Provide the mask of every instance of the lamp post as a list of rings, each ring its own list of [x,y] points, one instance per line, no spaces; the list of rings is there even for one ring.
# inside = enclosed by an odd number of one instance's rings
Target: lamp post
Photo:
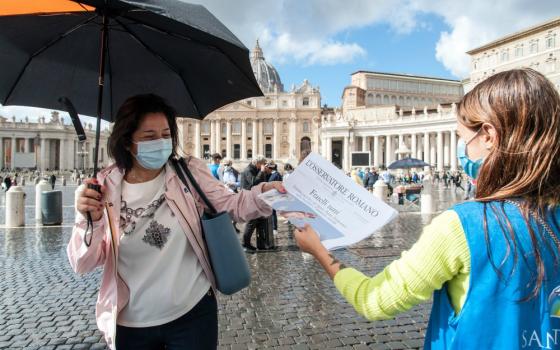
[[[35,136],[34,140],[34,144],[35,160],[35,168],[37,172],[39,170],[38,163],[38,149],[40,141],[40,135],[39,133]]]

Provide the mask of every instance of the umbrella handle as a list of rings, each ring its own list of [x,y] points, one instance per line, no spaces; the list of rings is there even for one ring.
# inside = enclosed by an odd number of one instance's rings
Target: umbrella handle
[[[88,210],[87,215],[87,224],[84,236],[84,243],[88,248],[91,244],[91,243],[93,235],[93,221],[91,215],[91,214]],[[101,186],[98,184],[88,184],[87,187],[89,189],[93,189],[97,191],[99,193],[101,193]],[[88,230],[89,232],[91,228],[91,232],[89,236],[89,241],[88,238]]]

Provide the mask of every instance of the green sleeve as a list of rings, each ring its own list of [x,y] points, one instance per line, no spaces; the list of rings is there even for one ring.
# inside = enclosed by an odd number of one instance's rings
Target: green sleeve
[[[435,290],[440,289],[445,282],[457,279],[460,288],[450,288],[457,294],[450,297],[457,313],[460,309],[468,286],[468,278],[470,270],[470,255],[464,232],[460,220],[455,212],[450,210],[441,214],[425,227],[421,236],[411,249],[402,253],[401,257],[390,264],[382,272],[371,278],[352,268],[341,269],[335,276],[334,281],[336,287],[349,303],[362,315],[368,319],[373,320],[389,319],[400,313],[405,311],[422,302],[429,300]]]

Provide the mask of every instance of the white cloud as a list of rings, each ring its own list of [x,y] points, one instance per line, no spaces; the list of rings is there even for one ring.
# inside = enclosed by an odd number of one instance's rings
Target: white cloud
[[[419,20],[419,15],[432,14],[441,17],[450,28],[441,33],[433,54],[452,74],[463,79],[469,73],[469,58],[466,51],[502,36],[549,19],[560,12],[559,0],[504,0],[493,2],[485,0],[458,1],[440,0],[354,0],[350,1],[330,0],[240,0],[234,1],[212,0],[190,0],[204,5],[230,28],[251,49],[256,38],[260,38],[266,57],[273,62],[295,62],[305,65],[325,65],[350,62],[354,59],[368,54],[360,43],[334,39],[335,35],[357,28],[380,23],[388,24],[397,34],[407,35],[417,30],[425,30],[426,25]]]

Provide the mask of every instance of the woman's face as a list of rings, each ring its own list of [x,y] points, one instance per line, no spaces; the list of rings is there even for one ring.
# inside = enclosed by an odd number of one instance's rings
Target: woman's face
[[[493,141],[495,136],[495,128],[490,124],[484,123],[478,131],[473,131],[459,121],[457,123],[457,132],[460,138],[464,140],[466,144],[466,152],[468,157],[472,160],[485,159],[488,155],[493,145]]]
[[[132,135],[132,143],[130,151],[135,155],[137,154],[137,142],[149,141],[164,138],[170,138],[171,134],[167,119],[164,113],[149,113],[145,115],[136,131]]]

